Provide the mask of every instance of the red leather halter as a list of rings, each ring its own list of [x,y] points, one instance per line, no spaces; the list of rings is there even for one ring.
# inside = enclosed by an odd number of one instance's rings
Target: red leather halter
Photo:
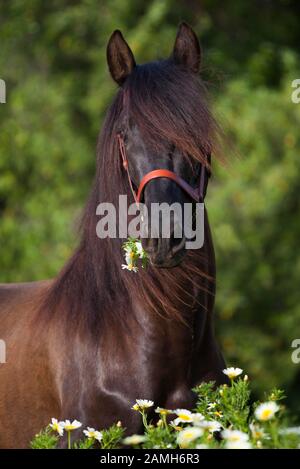
[[[184,190],[191,198],[197,202],[203,202],[206,194],[206,190],[210,173],[208,169],[205,165],[201,164],[200,176],[199,185],[197,188],[193,188],[183,179],[175,173],[169,170],[165,169],[158,169],[151,171],[145,175],[142,179],[138,188],[137,194],[133,187],[132,181],[130,176],[124,140],[121,134],[117,134],[119,148],[120,154],[122,158],[123,167],[126,171],[131,191],[133,195],[134,199],[138,205],[141,200],[142,194],[145,187],[151,180],[159,178],[167,178],[172,180]]]

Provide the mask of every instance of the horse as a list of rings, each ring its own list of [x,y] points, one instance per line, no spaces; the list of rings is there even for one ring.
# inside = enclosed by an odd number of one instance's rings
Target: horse
[[[120,194],[128,195],[128,203],[133,201],[140,181],[152,171],[167,171],[169,176],[150,177],[143,189],[143,202],[148,208],[153,203],[179,203],[183,208],[199,185],[199,178],[204,175],[206,184],[211,167],[209,155],[217,152],[218,126],[209,108],[206,88],[200,76],[201,50],[197,36],[189,25],[181,22],[169,58],[137,65],[132,51],[119,30],[114,31],[107,44],[107,60],[110,74],[118,86],[114,99],[108,110],[98,139],[96,174],[82,217],[78,247],[55,279],[16,284],[0,284],[0,336],[7,346],[7,363],[0,364],[0,447],[5,448],[27,448],[36,433],[49,424],[51,418],[80,420],[82,424],[97,428],[106,428],[120,420],[128,435],[142,430],[140,417],[131,408],[137,398],[150,399],[158,406],[173,409],[194,407],[195,397],[192,388],[202,382],[213,381],[218,385],[227,381],[222,371],[225,366],[214,332],[213,313],[216,274],[214,250],[206,209],[204,223],[204,243],[201,248],[188,250],[183,242],[172,235],[168,238],[150,236],[142,239],[142,245],[149,258],[148,267],[135,273],[120,268],[123,261],[122,238],[100,238],[96,235],[97,207],[100,202],[112,202],[117,208]],[[149,418],[154,418],[154,410],[149,409]]]

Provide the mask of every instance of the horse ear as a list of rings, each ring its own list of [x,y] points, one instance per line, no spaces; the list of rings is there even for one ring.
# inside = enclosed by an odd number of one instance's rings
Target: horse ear
[[[196,35],[192,28],[186,23],[182,22],[179,27],[176,38],[175,42],[172,56],[175,63],[181,64],[187,67],[191,71],[195,73],[199,71],[201,59],[201,49],[200,44]]]
[[[107,48],[107,61],[110,72],[113,79],[121,86],[129,75],[130,75],[136,65],[134,57],[132,51],[123,37],[122,33],[118,30],[115,30],[111,36],[108,43]]]

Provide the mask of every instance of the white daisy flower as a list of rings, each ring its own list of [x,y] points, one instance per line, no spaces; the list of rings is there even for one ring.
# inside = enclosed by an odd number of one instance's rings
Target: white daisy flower
[[[249,440],[249,437],[247,433],[238,430],[224,429],[221,434],[223,438],[229,442],[235,443],[238,442],[245,442]]]
[[[139,410],[139,411],[147,409],[153,406],[154,404],[154,402],[150,400],[142,399],[136,399],[136,403],[133,405],[132,409],[135,410]]]
[[[178,417],[174,420],[174,424],[177,425],[179,424],[177,423],[189,423],[193,421],[193,419],[192,412],[188,410],[184,409],[176,409],[178,410],[174,410],[174,412]]]
[[[155,409],[155,413],[159,413],[161,415],[168,415],[174,413],[171,410],[163,408],[158,407]]]
[[[59,422],[57,419],[53,418],[51,420],[50,428],[51,427],[53,431],[57,432],[60,436],[62,436],[64,432],[64,422]]]
[[[73,422],[70,422],[70,420],[64,420],[66,421],[62,422],[64,428],[67,432],[75,430],[81,427],[83,425],[77,420],[73,420]]]
[[[193,413],[192,416],[192,421],[195,426],[200,426],[198,425],[202,423],[201,422],[205,420],[204,416],[200,413]]]
[[[133,263],[133,258],[134,260],[135,255],[133,251],[129,251],[131,252],[127,252],[125,256],[125,260],[127,264],[128,265],[132,263]]]
[[[147,439],[145,435],[139,435],[136,434],[129,436],[123,439],[123,444],[128,445],[138,445],[142,443]]]
[[[204,444],[197,444],[195,447],[195,449],[209,449],[208,445]]]
[[[218,422],[214,420],[202,420],[204,421],[200,421],[198,425],[205,430],[209,431],[210,433],[219,432],[223,428],[222,425]]]
[[[209,403],[207,407],[208,410],[212,410],[216,407],[217,403],[213,402],[215,403]]]
[[[141,241],[136,241],[135,245],[137,250],[137,253],[141,259],[144,255],[144,249],[143,249]]]
[[[203,435],[203,431],[201,428],[191,427],[186,427],[186,428],[178,433],[177,440],[178,445],[182,448],[186,448],[190,445],[189,444]]]
[[[138,267],[135,266],[131,263],[127,264],[122,264],[122,268],[123,270],[127,270],[131,271],[136,272],[138,271]]]
[[[251,422],[249,426],[253,438],[259,440],[267,436],[266,435],[266,434],[262,428],[261,428],[253,422]]]
[[[175,431],[179,431],[183,429],[184,428],[175,423],[175,420],[173,420],[169,422],[169,424]]]
[[[102,433],[99,431],[97,431],[93,428],[89,427],[88,426],[86,430],[83,430],[83,432],[87,438],[92,439],[94,439],[100,442],[102,439]]]
[[[137,399],[136,402],[139,406],[141,408],[149,408],[153,406],[154,404],[155,403],[151,400],[141,399]]]
[[[229,367],[229,368],[224,369],[223,372],[226,375],[232,380],[234,379],[241,374],[242,374],[243,370],[240,368]]]
[[[260,404],[255,410],[255,413],[254,413],[257,420],[262,421],[267,421],[273,418],[276,412],[278,412],[280,408],[275,401],[271,401]]]
[[[226,449],[235,449],[239,450],[244,449],[252,449],[252,446],[250,442],[248,441],[228,441],[225,446]]]

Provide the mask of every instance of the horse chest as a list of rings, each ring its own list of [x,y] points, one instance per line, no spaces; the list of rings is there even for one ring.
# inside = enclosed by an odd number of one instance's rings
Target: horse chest
[[[152,397],[161,400],[176,388],[180,387],[189,386],[191,358],[193,347],[193,331],[183,324],[161,323],[158,328],[155,324],[148,324],[146,328],[142,326],[131,335],[123,336],[112,336],[105,343],[104,347],[105,351],[102,355],[99,372],[104,378],[106,385],[114,386],[125,389],[128,394],[134,398],[143,397],[148,398]],[[110,346],[109,353],[107,349],[108,342]]]

